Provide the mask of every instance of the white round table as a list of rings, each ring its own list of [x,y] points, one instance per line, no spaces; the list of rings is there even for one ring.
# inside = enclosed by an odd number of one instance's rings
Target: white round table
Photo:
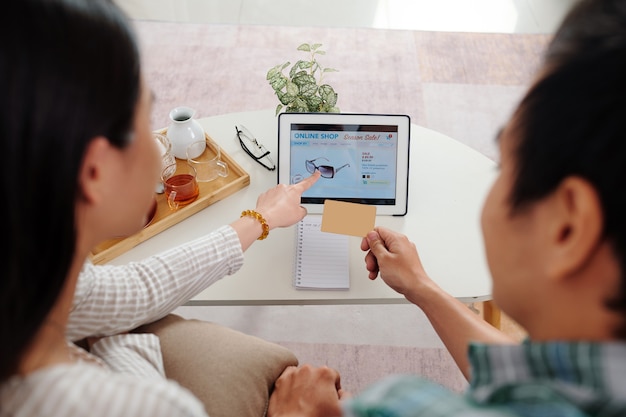
[[[405,233],[415,243],[427,272],[445,290],[455,297],[467,303],[491,299],[491,281],[485,259],[479,221],[482,204],[496,173],[496,164],[485,156],[463,144],[437,132],[411,124],[410,172],[408,214],[404,217],[378,216],[375,223]],[[370,281],[365,270],[359,238],[350,237],[350,290],[296,290],[292,283],[295,246],[295,227],[282,229],[274,229],[266,240],[257,242],[246,252],[244,265],[237,273],[218,282],[191,300],[187,305],[236,305],[406,303],[405,299],[385,285],[381,280]],[[242,210],[254,208],[257,196],[277,183],[276,171],[268,171],[249,157],[241,148],[235,134],[235,124],[244,124],[270,152],[275,162],[277,149],[277,119],[272,109],[223,115],[199,119],[207,134],[221,146],[250,176],[250,185],[184,220],[133,248],[110,262],[115,265],[137,260],[199,236],[237,218]]]

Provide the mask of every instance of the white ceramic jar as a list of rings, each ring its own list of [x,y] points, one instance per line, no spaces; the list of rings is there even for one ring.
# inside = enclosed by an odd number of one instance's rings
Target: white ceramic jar
[[[167,130],[167,136],[172,145],[171,152],[176,158],[186,160],[187,158],[187,147],[191,144],[197,141],[205,140],[205,134],[201,125],[193,118],[195,114],[195,110],[189,107],[184,106],[180,106],[171,110],[169,114],[170,124]],[[205,150],[201,148],[195,148],[198,155],[190,155],[190,157],[197,157]]]

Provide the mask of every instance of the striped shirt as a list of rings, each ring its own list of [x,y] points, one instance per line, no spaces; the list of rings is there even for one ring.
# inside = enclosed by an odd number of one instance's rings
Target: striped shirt
[[[72,344],[77,362],[43,368],[24,377],[14,376],[0,386],[0,416],[34,417],[39,416],[144,416],[148,417],[195,416],[207,416],[203,406],[188,390],[165,378],[159,339],[153,334],[123,334],[128,331],[161,318],[218,280],[237,271],[243,263],[243,254],[237,234],[230,226],[223,226],[213,233],[141,261],[121,266],[96,266],[86,262],[79,278],[67,331],[68,342],[94,336],[102,337],[88,353]]]
[[[501,346],[478,344],[471,344],[469,353],[473,378],[467,391],[463,396],[452,392],[441,386],[413,376],[399,375],[386,378],[370,387],[359,396],[344,402],[344,416],[429,417],[592,417],[626,416],[626,343],[559,342],[535,343],[527,341],[519,345]]]

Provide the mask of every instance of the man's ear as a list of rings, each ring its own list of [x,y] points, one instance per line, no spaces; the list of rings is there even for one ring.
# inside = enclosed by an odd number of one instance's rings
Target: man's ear
[[[549,228],[549,236],[552,247],[549,270],[550,277],[556,279],[565,278],[573,275],[589,262],[601,241],[603,229],[604,218],[601,203],[596,190],[586,179],[573,176],[563,180],[556,190],[550,197],[552,207]]]
[[[94,204],[100,203],[106,196],[107,187],[106,184],[108,170],[112,168],[110,165],[113,148],[107,139],[103,137],[95,137],[89,144],[86,150],[79,173],[79,183],[83,198],[86,202]]]

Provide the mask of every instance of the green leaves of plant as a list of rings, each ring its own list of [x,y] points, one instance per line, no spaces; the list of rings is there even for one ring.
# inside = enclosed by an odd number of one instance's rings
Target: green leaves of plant
[[[320,95],[323,101],[324,101],[331,107],[335,106],[337,102],[337,99],[338,95],[330,85],[325,84],[319,87]]]
[[[318,49],[323,45],[319,43],[313,44],[309,44],[305,43],[298,46],[297,50],[309,52],[314,52],[321,55],[325,54],[325,51],[319,50]]]
[[[298,60],[292,67],[290,71],[289,75],[292,79],[298,72],[298,70],[305,70],[311,68],[313,65],[313,63],[309,61],[306,61]]]
[[[323,45],[318,43],[314,44],[305,43],[298,46],[297,50],[310,53],[309,60],[299,60],[291,67],[287,76],[282,72],[291,65],[289,61],[275,66],[268,71],[266,78],[281,103],[276,108],[276,116],[283,109],[288,112],[337,112],[341,111],[336,106],[338,95],[330,85],[321,83],[323,74],[330,72],[339,72],[335,69],[321,67],[316,59],[316,55],[325,55],[325,51],[318,49]]]

